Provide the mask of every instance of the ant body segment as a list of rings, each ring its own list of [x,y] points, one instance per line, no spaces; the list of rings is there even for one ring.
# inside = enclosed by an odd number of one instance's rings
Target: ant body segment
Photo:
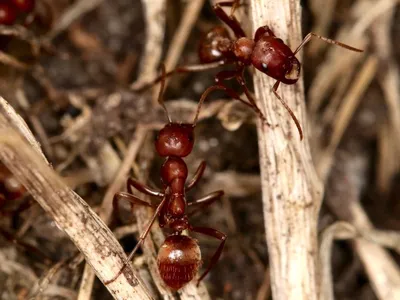
[[[119,200],[127,200],[133,205],[140,205],[153,208],[155,211],[145,230],[141,235],[137,244],[130,254],[127,261],[116,276],[104,284],[112,283],[123,271],[139,247],[144,241],[157,217],[161,228],[167,227],[173,231],[165,240],[158,253],[157,262],[160,275],[167,286],[174,290],[178,290],[191,281],[198,272],[201,262],[201,252],[197,240],[182,234],[184,230],[199,233],[219,239],[220,243],[208,266],[197,282],[200,282],[217,262],[222,252],[227,236],[223,233],[212,228],[204,227],[193,227],[187,218],[220,198],[225,194],[222,190],[211,193],[199,199],[189,202],[186,198],[185,193],[195,187],[203,175],[206,165],[205,161],[202,161],[193,177],[187,184],[188,168],[183,158],[191,153],[194,145],[194,132],[202,103],[206,97],[213,89],[208,89],[201,97],[193,124],[178,123],[172,121],[163,102],[163,92],[165,84],[165,67],[163,67],[163,77],[158,101],[167,113],[169,122],[159,131],[155,144],[158,155],[166,159],[161,168],[160,175],[163,185],[163,190],[159,191],[145,185],[131,178],[127,182],[128,193],[120,192],[115,195],[113,201],[114,214],[118,209]],[[134,196],[132,187],[147,195],[155,197],[160,200],[158,204],[151,204]],[[187,208],[197,207],[188,213]]]
[[[301,141],[303,138],[303,134],[301,126],[297,118],[286,102],[276,93],[281,82],[288,85],[296,83],[300,76],[301,64],[295,56],[313,37],[320,39],[328,43],[336,45],[355,52],[363,52],[363,50],[358,49],[328,38],[320,36],[311,32],[306,36],[294,52],[279,38],[275,36],[272,30],[267,26],[263,26],[257,29],[253,39],[247,37],[239,22],[233,14],[235,10],[239,5],[239,0],[234,1],[226,1],[215,4],[213,9],[218,18],[228,26],[233,32],[236,38],[232,38],[226,28],[222,26],[216,26],[207,33],[200,42],[198,51],[199,59],[202,64],[198,65],[183,66],[167,73],[167,76],[177,72],[196,72],[215,68],[221,65],[230,64],[235,66],[235,70],[221,71],[215,75],[215,86],[224,91],[231,97],[240,101],[249,106],[258,114],[262,121],[268,124],[264,115],[258,107],[252,94],[248,89],[243,75],[244,71],[247,66],[253,66],[263,73],[277,80],[272,89],[273,92],[288,112],[293,120],[298,130]],[[240,99],[238,93],[225,85],[224,81],[233,79],[237,81],[246,95],[248,102]],[[231,14],[229,15],[223,10],[222,6],[231,6]],[[158,82],[161,78],[159,77],[154,81]]]

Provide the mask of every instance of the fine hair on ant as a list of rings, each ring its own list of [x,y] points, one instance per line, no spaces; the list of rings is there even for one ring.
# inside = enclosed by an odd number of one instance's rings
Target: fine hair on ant
[[[199,117],[201,106],[208,94],[218,88],[212,87],[204,92],[199,102],[193,124],[173,122],[163,101],[166,73],[163,65],[160,93],[159,91],[158,102],[164,109],[168,118],[168,122],[159,132],[155,144],[158,155],[166,158],[160,170],[160,175],[163,186],[163,190],[156,190],[130,177],[127,182],[127,192],[120,192],[115,195],[113,201],[113,212],[118,218],[118,205],[120,200],[128,201],[132,205],[139,205],[149,207],[155,210],[153,215],[145,229],[140,236],[138,242],[121,269],[114,277],[104,284],[108,284],[114,281],[123,271],[132,259],[134,255],[147,236],[157,217],[161,228],[168,228],[173,232],[167,236],[159,250],[157,259],[158,269],[161,277],[167,286],[174,290],[178,290],[194,279],[201,265],[201,252],[197,240],[181,233],[186,231],[198,233],[218,239],[220,243],[204,273],[198,278],[199,283],[218,261],[224,247],[227,235],[215,229],[207,227],[195,227],[190,224],[189,217],[203,209],[222,197],[225,193],[221,190],[213,192],[201,198],[191,201],[187,201],[185,194],[197,185],[203,174],[207,163],[201,162],[192,179],[187,182],[188,168],[183,158],[191,153],[194,145],[194,130]],[[146,195],[159,199],[157,204],[149,203],[134,196],[132,187]],[[194,208],[189,212],[189,208]]]
[[[264,115],[257,105],[255,100],[252,94],[247,87],[244,77],[244,71],[247,66],[253,66],[258,70],[267,75],[277,80],[271,90],[290,115],[296,126],[302,141],[303,137],[303,132],[299,121],[289,106],[281,97],[277,92],[279,86],[281,82],[289,85],[294,84],[299,80],[300,76],[301,64],[295,56],[313,37],[320,39],[328,43],[336,45],[355,52],[362,52],[364,51],[342,43],[316,34],[312,32],[309,32],[294,52],[284,43],[282,39],[278,38],[268,26],[263,26],[257,29],[253,39],[247,37],[239,22],[234,15],[235,11],[240,4],[238,0],[220,2],[214,5],[213,9],[217,17],[233,31],[235,36],[233,39],[226,28],[222,26],[216,26],[206,33],[200,42],[198,52],[201,65],[194,65],[182,66],[166,73],[166,77],[176,72],[198,72],[211,69],[216,68],[222,65],[235,65],[235,70],[226,70],[218,72],[215,76],[215,88],[223,90],[232,98],[240,101],[253,109],[264,123],[270,125],[266,120]],[[235,79],[247,97],[248,101],[241,99],[236,91],[226,86],[224,82]],[[223,9],[223,7],[231,7],[231,11],[229,16]],[[154,82],[160,81],[162,77],[157,77]]]

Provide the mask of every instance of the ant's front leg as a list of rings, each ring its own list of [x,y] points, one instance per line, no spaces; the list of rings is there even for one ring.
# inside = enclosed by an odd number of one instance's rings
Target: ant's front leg
[[[227,25],[231,28],[237,38],[246,37],[246,35],[239,22],[233,14],[231,11],[231,15],[226,14],[222,7],[223,6],[228,6],[228,4],[232,4],[232,10],[234,11],[238,5],[239,4],[234,4],[238,1],[226,1],[224,2],[218,3],[213,6],[213,9],[218,18]]]
[[[124,200],[130,202],[131,206],[136,205],[146,206],[148,207],[155,208],[155,206],[145,201],[140,199],[133,195],[129,193],[124,192],[120,192],[116,194],[115,195],[113,199],[113,212],[114,220],[118,221],[121,220],[119,212],[119,202],[120,200]]]
[[[156,197],[161,198],[163,198],[165,194],[160,191],[154,189],[140,182],[139,182],[132,178],[129,178],[127,182],[127,189],[129,193],[133,194],[132,186],[140,192],[141,192],[147,195]]]
[[[300,136],[300,140],[304,139],[303,138],[303,132],[300,123],[295,115],[291,109],[285,101],[281,98],[277,92],[278,86],[279,88],[280,81],[277,81],[274,85],[272,89],[272,90],[274,94],[285,108],[290,115],[296,126],[298,130]]]
[[[220,240],[220,244],[216,251],[212,257],[210,262],[206,270],[200,277],[197,284],[199,284],[202,279],[207,275],[214,265],[218,262],[226,241],[227,235],[219,231],[212,228],[200,227],[194,227],[189,229],[191,231],[199,233],[216,238],[216,239]]]
[[[206,166],[206,162],[204,161],[202,161],[196,171],[196,172],[190,182],[188,183],[186,187],[186,191],[188,191],[194,187],[199,181],[202,177],[204,173]]]

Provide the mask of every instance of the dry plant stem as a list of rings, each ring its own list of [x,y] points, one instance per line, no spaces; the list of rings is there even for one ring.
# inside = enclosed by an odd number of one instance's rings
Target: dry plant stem
[[[86,263],[84,269],[79,290],[78,297],[77,295],[77,300],[88,300],[91,298],[94,280],[93,281],[94,276],[94,272],[92,268],[89,264]]]
[[[26,187],[28,191],[49,215],[54,219],[57,224],[70,238],[84,255],[88,263],[92,266],[100,280],[104,281],[110,279],[122,266],[121,257],[124,257],[124,252],[108,228],[81,198],[66,186],[61,179],[50,167],[37,148],[37,143],[31,142],[32,134],[23,134],[27,129],[26,124],[21,124],[21,119],[7,104],[5,100],[0,98],[2,106],[0,112],[0,158],[22,184]],[[151,299],[148,293],[129,268],[118,279],[107,287],[114,298],[119,299]],[[19,127],[14,125],[20,123]],[[29,145],[26,140],[31,141]]]
[[[344,222],[336,222],[323,231],[322,235],[320,247],[319,266],[321,284],[320,285],[319,299],[328,300],[334,300],[333,289],[333,283],[331,263],[332,258],[331,256],[334,239],[347,239],[356,237],[356,231],[352,225],[348,223]]]
[[[292,86],[282,86],[279,92],[299,119],[304,129],[305,139],[301,142],[292,121],[271,91],[274,81],[259,72],[255,72],[254,81],[256,97],[263,112],[272,126],[268,128],[258,121],[259,148],[265,224],[271,273],[271,290],[273,299],[317,299],[317,258],[318,254],[317,239],[317,219],[323,193],[323,188],[312,164],[308,140],[308,133],[305,112],[305,107],[303,87],[301,81]],[[261,26],[266,25],[270,26],[274,32],[292,47],[299,44],[302,38],[300,22],[300,1],[292,0],[279,1],[259,0],[250,0],[250,8],[253,31]]]
[[[353,115],[361,100],[362,96],[375,76],[378,64],[378,60],[374,56],[370,56],[366,61],[355,79],[350,89],[344,98],[339,108],[333,125],[332,134],[328,146],[320,155],[317,160],[317,169],[322,178],[325,178],[330,171],[336,149]]]
[[[93,10],[105,0],[81,0],[76,2],[59,18],[57,22],[50,32],[47,35],[48,38],[52,39],[65,30],[74,22],[80,18],[85,14]]]
[[[187,4],[178,28],[175,33],[170,43],[170,48],[169,48],[166,56],[165,65],[167,70],[171,70],[175,68],[180,58],[188,37],[193,27],[204,4],[204,0],[194,0],[187,3]]]
[[[140,147],[143,142],[147,132],[147,129],[139,126],[136,130],[135,134],[130,143],[124,159],[118,172],[114,180],[110,185],[107,190],[102,203],[99,214],[100,218],[107,224],[109,223],[112,213],[112,205],[113,197],[117,192],[121,190],[126,181],[132,164],[135,159]],[[85,267],[79,293],[79,300],[90,299],[91,293],[91,288],[93,285],[95,275],[93,269],[86,264]],[[120,259],[125,263],[125,255]]]
[[[352,146],[352,152],[347,151],[337,152],[334,166],[332,168],[330,176],[330,182],[326,194],[326,203],[329,207],[331,211],[337,215],[339,219],[349,222],[364,238],[358,238],[354,240],[355,249],[361,260],[365,269],[373,289],[377,297],[382,300],[391,300],[400,299],[400,271],[395,261],[382,246],[371,242],[371,240],[377,241],[376,234],[374,234],[373,226],[359,202],[365,182],[361,178],[365,178],[369,156],[361,145],[357,148]]]
[[[165,32],[165,18],[166,0],[160,0],[156,1],[152,0],[141,0],[146,24],[146,39],[145,46],[143,50],[143,56],[140,60],[140,76],[138,80],[131,85],[131,89],[137,89],[156,76],[158,65],[160,61]]]

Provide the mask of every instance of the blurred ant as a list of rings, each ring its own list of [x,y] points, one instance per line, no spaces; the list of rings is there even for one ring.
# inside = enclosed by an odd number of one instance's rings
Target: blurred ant
[[[246,66],[253,66],[263,73],[277,80],[272,89],[273,92],[288,112],[293,120],[298,130],[301,141],[303,138],[303,134],[301,126],[297,118],[286,102],[276,93],[280,83],[288,84],[294,84],[298,81],[300,74],[301,64],[295,56],[314,36],[328,43],[336,45],[355,52],[363,52],[363,50],[357,49],[342,43],[316,34],[311,32],[306,36],[294,52],[280,39],[276,37],[272,30],[267,26],[263,26],[257,29],[253,39],[247,37],[239,22],[233,14],[237,7],[240,5],[238,0],[234,1],[226,1],[215,4],[213,9],[218,18],[228,26],[235,33],[235,38],[232,38],[226,28],[222,26],[216,26],[207,33],[200,42],[198,52],[201,65],[182,66],[165,74],[168,76],[176,72],[196,72],[215,68],[221,65],[228,64],[235,65],[236,69],[228,71],[221,71],[215,75],[215,86],[224,91],[231,97],[238,100],[252,108],[265,123],[266,121],[265,116],[258,107],[251,93],[248,89],[243,74]],[[240,99],[238,93],[225,85],[223,81],[233,79],[237,81],[248,98],[248,102]],[[231,7],[230,16],[223,10],[222,6]],[[158,77],[155,81],[156,83],[162,78]]]
[[[220,244],[213,256],[207,268],[197,282],[201,281],[218,261],[224,247],[227,235],[213,228],[203,227],[193,227],[187,218],[197,212],[221,198],[224,194],[222,190],[211,193],[199,199],[189,202],[186,198],[185,193],[193,188],[198,183],[202,176],[206,166],[205,161],[201,162],[193,178],[187,183],[188,169],[183,158],[191,153],[194,145],[194,131],[198,119],[201,106],[208,94],[216,88],[209,88],[203,94],[199,102],[193,124],[178,123],[171,120],[163,101],[163,93],[165,86],[165,68],[163,65],[161,85],[158,101],[165,111],[169,122],[161,129],[155,142],[155,147],[159,156],[167,158],[161,168],[160,174],[163,185],[163,191],[156,190],[141,183],[132,178],[127,179],[127,192],[120,192],[115,195],[113,201],[114,214],[118,211],[118,204],[120,200],[127,200],[133,205],[140,205],[154,208],[155,212],[145,230],[141,235],[138,242],[121,269],[115,277],[104,284],[112,283],[123,271],[147,236],[157,216],[161,228],[168,227],[173,232],[168,236],[159,250],[157,261],[160,275],[167,286],[174,290],[178,290],[193,279],[197,273],[201,264],[201,251],[196,240],[181,233],[186,230],[210,236],[220,240]],[[151,204],[134,196],[132,187],[147,195],[159,198],[160,202],[156,204]],[[188,214],[187,207],[199,206]]]
[[[14,176],[8,169],[4,164],[0,163],[0,216],[14,216],[28,209],[32,206],[32,202],[26,200],[15,209],[11,210],[7,210],[5,209],[7,205],[20,199],[26,194],[26,189]],[[39,256],[44,259],[46,263],[52,260],[39,249],[29,244],[19,240],[15,238],[15,236],[2,228],[0,228],[0,234],[7,240],[23,248],[30,253],[35,253]]]
[[[6,1],[2,1],[0,4],[0,25],[13,25],[16,21],[19,16],[27,17],[25,21],[27,26],[32,22],[32,18],[30,14],[34,11],[35,7],[35,0],[10,0]]]

